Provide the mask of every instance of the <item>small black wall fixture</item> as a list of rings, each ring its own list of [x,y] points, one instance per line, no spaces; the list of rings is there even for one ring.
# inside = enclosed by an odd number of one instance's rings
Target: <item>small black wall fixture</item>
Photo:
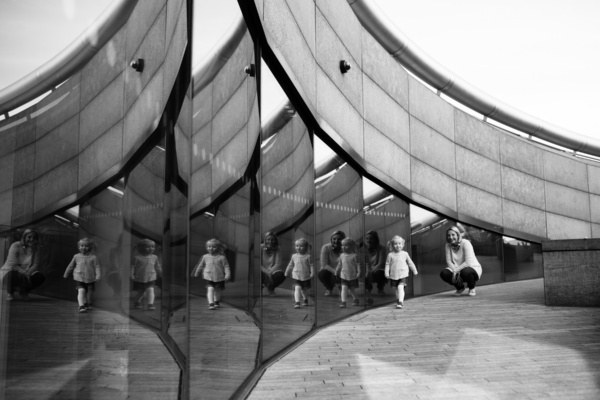
[[[253,64],[249,64],[244,68],[244,72],[248,75],[252,77],[256,76],[255,75],[255,65]]]
[[[144,60],[140,58],[139,58],[132,61],[131,61],[130,65],[134,70],[138,72],[142,72],[144,67]]]
[[[350,64],[346,61],[345,60],[341,60],[340,63],[340,70],[342,74],[343,74],[349,71],[351,68]]]

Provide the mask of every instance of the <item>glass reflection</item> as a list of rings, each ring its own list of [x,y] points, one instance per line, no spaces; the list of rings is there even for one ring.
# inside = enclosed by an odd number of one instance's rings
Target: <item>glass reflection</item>
[[[540,244],[532,243],[504,236],[502,239],[504,263],[505,282],[539,278],[543,277],[542,250]]]
[[[315,232],[316,242],[320,250],[320,258],[317,266],[318,282],[316,290],[318,306],[317,325],[323,325],[346,316],[359,310],[365,304],[364,297],[364,288],[365,266],[363,253],[358,259],[356,268],[361,272],[358,281],[358,288],[355,292],[357,303],[353,299],[351,307],[347,301],[345,308],[341,296],[342,287],[346,287],[343,294],[350,293],[347,279],[342,277],[340,259],[343,253],[343,240],[348,238],[359,244],[354,247],[359,248],[363,237],[363,185],[360,175],[347,164],[338,160],[324,143],[315,138],[315,159],[321,161],[316,165],[315,194]],[[346,255],[352,254],[352,244],[347,249]]]
[[[398,197],[391,194],[367,179],[363,178],[365,228],[366,232],[364,246],[365,261],[368,271],[365,283],[367,303],[376,305],[395,301],[396,289],[391,287],[385,275],[385,263],[389,251],[388,242],[395,236],[401,236],[405,241],[404,251],[411,253],[410,238],[410,228],[409,207],[408,203]],[[413,279],[412,275],[406,280],[405,293],[407,297],[413,296]]]

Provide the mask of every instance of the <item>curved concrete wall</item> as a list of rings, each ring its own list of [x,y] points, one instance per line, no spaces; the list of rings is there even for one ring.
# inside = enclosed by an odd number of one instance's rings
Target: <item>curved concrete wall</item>
[[[0,164],[2,171],[0,182],[0,225],[21,225],[71,204],[95,188],[118,174],[126,162],[155,129],[162,114],[179,70],[187,42],[187,13],[185,0],[152,0],[138,3],[128,21],[86,65],[59,88],[36,105],[0,123]],[[145,60],[145,69],[140,73],[129,67],[129,62],[137,57]]]
[[[368,176],[419,204],[446,215],[508,235],[534,240],[591,237],[600,237],[600,166],[537,145],[484,123],[453,107],[407,73],[376,41],[362,26],[345,0],[321,0],[303,2],[256,0],[255,4],[268,44],[276,58],[266,61],[280,64],[303,102],[318,125],[314,127],[317,134],[329,136],[350,154]],[[343,75],[339,68],[340,59],[348,61],[353,68]]]

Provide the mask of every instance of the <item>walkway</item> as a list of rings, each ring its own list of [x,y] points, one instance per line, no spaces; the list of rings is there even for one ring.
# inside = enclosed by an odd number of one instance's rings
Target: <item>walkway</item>
[[[564,399],[600,399],[600,308],[573,308],[545,307],[544,302],[543,280],[526,281],[479,287],[477,297],[463,296],[456,298],[449,292],[407,300],[402,310],[384,306],[354,316],[321,331],[268,369],[248,398],[254,400],[303,398],[308,399]],[[461,313],[468,307],[469,315]]]

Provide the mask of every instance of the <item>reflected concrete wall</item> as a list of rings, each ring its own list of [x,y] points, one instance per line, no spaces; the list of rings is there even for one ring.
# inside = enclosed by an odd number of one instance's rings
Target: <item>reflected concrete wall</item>
[[[84,68],[40,102],[24,111],[0,122],[0,164],[2,171],[0,182],[0,225],[22,225],[73,202],[118,173],[127,161],[155,129],[169,97],[178,72],[187,43],[187,16],[186,3],[182,0],[149,0],[138,3],[128,21]],[[144,58],[145,66],[141,73],[129,67],[130,60]]]
[[[365,172],[416,202],[446,215],[507,234],[537,240],[544,238],[556,239],[600,236],[600,165],[570,156],[536,144],[491,126],[455,108],[408,74],[363,28],[345,0],[319,0],[307,2],[256,0],[255,4],[268,44],[318,124],[321,133],[330,136],[362,163]],[[351,63],[351,70],[343,75],[339,68],[340,59]]]

